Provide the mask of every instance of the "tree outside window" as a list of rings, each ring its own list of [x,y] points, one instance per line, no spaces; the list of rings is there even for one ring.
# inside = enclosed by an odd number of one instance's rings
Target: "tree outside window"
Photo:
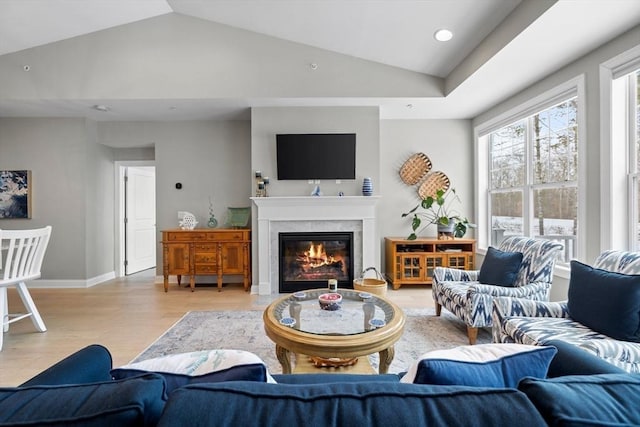
[[[512,235],[523,235],[559,241],[565,245],[565,251],[560,260],[566,262],[574,257],[576,249],[577,224],[577,164],[578,160],[577,103],[574,97],[511,125],[499,129],[489,135],[490,182],[489,187],[489,203],[491,226],[491,244],[498,245],[503,238]]]

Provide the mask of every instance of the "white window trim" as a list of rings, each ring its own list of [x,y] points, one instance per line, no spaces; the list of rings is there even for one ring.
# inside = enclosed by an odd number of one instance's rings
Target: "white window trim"
[[[632,246],[631,237],[632,220],[621,221],[630,211],[628,203],[629,198],[615,197],[616,194],[629,194],[629,181],[627,177],[629,173],[629,144],[632,129],[626,109],[629,104],[627,82],[618,78],[637,69],[640,65],[640,46],[637,46],[605,62],[600,65],[600,108],[601,126],[600,130],[601,148],[600,155],[602,168],[601,173],[601,210],[600,215],[601,221],[600,252],[609,249],[629,250]]]
[[[486,250],[490,241],[490,230],[483,224],[488,224],[489,212],[488,200],[486,196],[489,182],[489,170],[488,166],[489,152],[488,135],[494,131],[517,121],[535,114],[575,96],[578,110],[577,115],[579,140],[578,145],[578,223],[576,256],[579,260],[586,252],[586,234],[585,230],[586,218],[586,190],[585,185],[587,172],[585,158],[587,144],[585,90],[585,75],[581,74],[567,81],[532,98],[526,102],[478,125],[474,129],[474,156],[476,160],[475,165],[477,173],[474,191],[474,201],[477,208],[475,221],[479,226],[477,230],[477,246],[480,253]],[[562,272],[564,264],[557,264]],[[564,273],[558,276],[564,277]]]

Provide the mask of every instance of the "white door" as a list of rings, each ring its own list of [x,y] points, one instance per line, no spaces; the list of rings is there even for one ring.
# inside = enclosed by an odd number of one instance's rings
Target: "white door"
[[[155,167],[127,167],[125,174],[126,180],[125,193],[125,274],[131,274],[154,267],[156,263],[156,241],[155,192]]]

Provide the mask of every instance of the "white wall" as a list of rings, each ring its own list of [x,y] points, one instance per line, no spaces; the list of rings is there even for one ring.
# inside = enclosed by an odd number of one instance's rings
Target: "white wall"
[[[188,211],[196,216],[199,228],[205,227],[209,217],[209,197],[213,199],[214,213],[221,227],[226,220],[227,207],[239,207],[250,206],[251,187],[252,183],[250,161],[250,125],[248,121],[184,121],[180,122],[101,122],[98,126],[99,139],[101,143],[119,147],[121,152],[128,147],[146,146],[152,143],[155,147],[156,187],[156,221],[159,243],[162,230],[178,227],[178,211]],[[162,274],[162,248],[158,243],[156,274]],[[175,183],[182,183],[182,190],[175,189]]]
[[[278,181],[276,166],[276,133],[356,133],[356,180],[342,180],[342,184],[336,184],[334,180],[323,180],[320,185],[324,195],[337,195],[341,190],[346,195],[361,195],[363,177],[371,177],[374,183],[374,194],[379,194],[375,187],[379,180],[379,111],[377,107],[319,107],[289,108],[252,108],[251,133],[251,171],[259,170],[271,179],[268,189],[269,195],[278,196],[308,196],[315,186],[305,181]],[[254,184],[249,189],[255,193]]]
[[[417,193],[417,186],[409,186],[402,181],[399,175],[399,169],[409,156],[417,152],[425,153],[433,163],[432,171],[442,171],[450,178],[451,188],[455,188],[461,200],[459,211],[471,220],[474,216],[473,203],[473,187],[474,171],[472,153],[472,132],[470,120],[382,120],[380,124],[381,145],[380,158],[380,194],[384,197],[379,204],[380,236],[407,237],[411,231],[411,222],[409,218],[402,218],[402,213],[406,212],[418,204],[420,199]],[[427,237],[435,237],[437,234],[435,226],[429,226],[421,235]],[[384,260],[384,246],[382,241],[382,260]],[[466,235],[473,238],[473,229]]]
[[[105,147],[97,147],[91,134],[93,125],[83,119],[0,119],[0,169],[27,169],[32,171],[32,220],[2,220],[0,227],[12,229],[25,228],[35,228],[50,225],[54,228],[42,269],[43,279],[62,281],[59,285],[84,286],[86,279],[113,272],[113,226],[112,213],[108,210],[109,198],[113,196],[112,172],[104,166],[110,162],[111,151]]]
[[[115,212],[114,208],[115,192],[113,150],[98,143],[96,122],[86,121],[87,149],[86,164],[86,196],[85,200],[86,230],[86,278],[99,278],[104,275],[110,276],[115,275],[114,264]]]

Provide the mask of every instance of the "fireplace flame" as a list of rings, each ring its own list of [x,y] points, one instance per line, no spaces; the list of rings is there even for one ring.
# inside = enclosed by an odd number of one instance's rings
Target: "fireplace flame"
[[[305,271],[309,271],[320,267],[332,265],[341,260],[341,256],[338,260],[332,255],[327,254],[323,244],[311,244],[308,250],[304,251],[301,257],[298,258],[298,261]]]
[[[332,256],[328,256],[324,248],[324,244],[319,244],[315,245],[311,244],[309,249],[305,253],[306,259],[307,257],[307,262],[310,267],[315,268],[333,262],[334,260]]]

